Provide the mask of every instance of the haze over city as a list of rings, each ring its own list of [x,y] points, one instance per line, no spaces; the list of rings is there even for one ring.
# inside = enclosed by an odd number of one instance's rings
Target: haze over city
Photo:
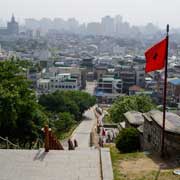
[[[179,15],[180,17],[180,12],[178,7],[180,6],[180,1],[176,0],[171,1],[155,0],[118,0],[105,0],[107,1],[99,0],[63,0],[60,1],[56,0],[45,0],[47,1],[39,0],[30,0],[32,1],[24,0],[15,0],[17,1],[6,0],[1,3],[0,10],[0,17],[5,23],[13,12],[16,15],[18,22],[23,23],[25,18],[32,18],[39,19],[44,17],[51,18],[60,17],[66,19],[74,17],[81,23],[85,22],[100,21],[103,16],[107,15],[114,16],[118,14],[122,15],[125,21],[127,21],[132,25],[144,25],[151,22],[160,27],[164,28],[167,23],[176,28],[179,27],[178,20]]]
[[[46,0],[0,0],[0,149],[0,180],[139,180],[180,180],[180,31],[180,0]]]

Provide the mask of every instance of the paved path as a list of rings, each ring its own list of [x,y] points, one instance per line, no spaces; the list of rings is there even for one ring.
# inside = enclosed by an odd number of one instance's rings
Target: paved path
[[[58,151],[52,150],[45,154],[44,149],[38,150],[4,150],[0,149],[0,180],[100,180],[99,159],[99,155],[98,150],[91,150],[91,149],[71,151]]]
[[[78,143],[78,149],[83,148],[88,148],[90,144],[90,134],[95,123],[96,122],[96,118],[94,112],[94,108],[90,108],[92,109],[86,111],[84,114],[84,119],[76,129],[73,133],[72,137],[72,141],[74,139],[76,139]]]
[[[112,162],[111,161],[110,152],[109,148],[101,148],[101,158],[102,166],[103,180],[112,180],[114,179],[113,176]]]

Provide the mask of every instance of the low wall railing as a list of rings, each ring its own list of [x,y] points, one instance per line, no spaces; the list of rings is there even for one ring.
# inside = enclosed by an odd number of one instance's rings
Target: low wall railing
[[[4,138],[0,136],[0,140],[1,140],[6,143],[3,145],[1,143],[1,148],[10,149],[8,148],[17,149],[21,148],[17,145],[11,142],[8,138],[9,137]]]

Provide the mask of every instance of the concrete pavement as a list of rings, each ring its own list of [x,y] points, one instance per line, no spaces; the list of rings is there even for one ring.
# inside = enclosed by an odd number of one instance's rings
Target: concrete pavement
[[[38,150],[4,150],[0,149],[0,180],[86,180],[100,180],[99,159],[99,155],[98,150],[94,150],[88,149],[84,150],[70,151],[66,150],[64,151],[56,150],[52,150],[45,154],[44,149]]]
[[[94,114],[94,109],[92,106],[92,108],[86,111],[83,116],[84,116],[84,119],[76,129],[73,133],[71,140],[76,139],[78,143],[78,149],[83,148],[88,148],[90,145],[90,134],[94,125],[96,121],[96,118]]]
[[[102,168],[102,172],[103,180],[112,180],[114,179],[113,176],[112,162],[111,161],[110,152],[109,148],[101,148],[101,158]]]

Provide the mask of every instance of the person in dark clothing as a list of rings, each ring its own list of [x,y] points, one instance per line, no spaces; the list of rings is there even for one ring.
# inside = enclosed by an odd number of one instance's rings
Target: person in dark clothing
[[[68,150],[74,150],[74,146],[72,141],[70,140],[72,139],[68,139]]]

